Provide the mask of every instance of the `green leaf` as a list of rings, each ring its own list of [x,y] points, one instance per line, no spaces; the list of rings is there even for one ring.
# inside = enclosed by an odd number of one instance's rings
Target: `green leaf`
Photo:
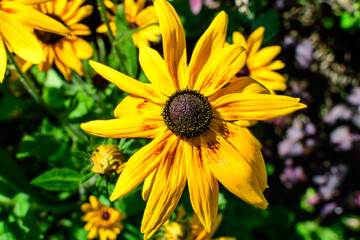
[[[133,43],[131,34],[127,34],[126,32],[129,31],[129,27],[125,17],[123,6],[121,5],[118,9],[118,10],[115,17],[115,22],[117,27],[116,30],[116,41],[121,52],[125,67],[128,75],[134,78],[136,78],[136,77],[138,73],[138,63],[137,54],[138,56],[137,50]]]
[[[41,158],[47,158],[52,155],[58,152],[61,147],[61,142],[52,135],[48,134],[44,134],[36,133],[33,136],[29,135],[24,136],[20,145],[20,149],[16,156],[18,157],[16,158],[21,158],[31,156],[35,156]]]
[[[354,26],[357,21],[355,17],[354,17],[348,12],[343,12],[340,19],[340,27],[343,29],[349,29]]]
[[[258,16],[252,25],[252,29],[254,30],[261,26],[265,27],[265,30],[263,43],[265,43],[265,44],[270,41],[276,37],[280,29],[280,22],[278,12],[272,9],[271,9]]]
[[[313,212],[314,210],[314,206],[309,204],[308,203],[308,199],[309,199],[316,195],[316,190],[314,188],[308,187],[310,188],[307,188],[306,192],[301,198],[300,205],[301,209],[302,209],[308,212]]]
[[[30,208],[29,197],[27,194],[21,193],[19,193],[15,195],[14,200],[16,202],[13,210],[14,213],[17,217],[24,218],[28,212]]]
[[[65,191],[74,189],[78,187],[80,182],[82,178],[81,174],[74,170],[67,168],[55,168],[45,172],[34,179],[30,182],[31,184],[44,189],[52,191]]]
[[[311,221],[307,221],[303,222],[300,222],[296,224],[296,231],[301,235],[304,240],[327,240],[329,239],[334,240],[338,240],[342,239],[334,230],[329,227],[319,226],[317,222]]]
[[[72,119],[79,118],[89,113],[89,112],[92,108],[94,105],[94,99],[91,97],[85,94],[81,91],[78,91],[78,92],[75,97],[78,101],[78,103],[74,110],[68,115],[69,119]]]
[[[30,186],[26,177],[22,170],[18,167],[18,166],[0,147],[0,193],[8,197],[13,197],[14,194],[18,192],[30,192]]]

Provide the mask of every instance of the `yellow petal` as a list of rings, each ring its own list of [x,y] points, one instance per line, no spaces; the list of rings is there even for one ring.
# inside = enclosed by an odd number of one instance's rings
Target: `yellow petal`
[[[27,5],[31,5],[44,3],[50,1],[48,0],[18,0],[15,2]]]
[[[75,70],[75,71],[81,75],[83,75],[83,66],[80,60],[77,56],[73,47],[72,42],[73,41],[70,41],[65,38],[64,38],[60,40],[55,44],[54,49],[56,55],[61,61],[63,63],[68,67]]]
[[[265,28],[263,27],[259,27],[250,35],[247,41],[247,47],[248,55],[249,57],[256,53],[259,49],[262,43],[264,35]]]
[[[232,39],[233,43],[244,47],[246,50],[247,48],[247,43],[244,36],[239,32],[235,31],[234,30],[232,37]]]
[[[158,169],[156,169],[147,176],[144,181],[142,192],[142,197],[144,201],[146,201],[150,193],[156,176],[157,170]]]
[[[138,26],[140,28],[141,28],[153,23],[157,23],[158,21],[158,20],[154,6],[149,6],[141,11],[137,16],[135,22]],[[159,29],[159,34],[160,32],[160,28],[159,26],[155,26]]]
[[[150,82],[154,85],[154,88],[158,89],[165,95],[169,96],[176,91],[175,86],[174,86],[170,75],[166,66],[165,62],[157,51],[146,46],[144,46],[139,48],[139,61],[142,68],[145,74],[148,78]]]
[[[286,96],[279,95],[263,94],[249,94],[235,93],[233,94],[229,94],[222,97],[215,101],[212,105],[218,114],[219,113],[224,120],[232,121],[241,120],[266,120],[278,117],[284,116],[302,108],[306,108],[306,105],[299,103],[300,98],[294,98]]]
[[[200,147],[201,145],[199,137],[188,140],[190,142],[185,142],[185,147],[184,147],[186,166],[188,185],[190,196],[191,203],[194,211],[198,217],[207,232],[210,232],[212,229],[216,219],[218,208],[218,201],[219,189],[217,179],[213,175],[210,170],[206,161],[202,158],[201,153],[202,151]]]
[[[267,47],[263,48],[250,57],[249,57],[247,61],[247,66],[250,68],[248,69],[252,69],[267,65],[268,64],[281,52],[281,47],[279,46],[269,46],[271,47]]]
[[[231,79],[230,85],[226,87],[221,89],[209,97],[208,100],[211,102],[225,95],[233,93],[252,93],[269,94],[269,91],[261,84],[253,79],[249,77],[241,77],[239,78],[235,78]]]
[[[285,67],[285,65],[281,60],[277,60],[275,61],[274,61],[268,65],[267,66],[268,69],[271,70],[277,70],[281,69]]]
[[[0,39],[0,83],[2,83],[5,75],[7,63],[7,53],[3,42],[1,38]]]
[[[126,165],[124,169],[120,175],[113,192],[110,197],[110,200],[113,201],[120,197],[125,195],[136,187],[159,166],[160,162],[164,159],[169,158],[169,154],[171,156],[177,145],[178,139],[173,133],[168,130],[161,133],[151,142],[142,148],[138,151],[128,160]],[[152,192],[156,190],[153,188]]]
[[[124,3],[124,11],[126,20],[130,23],[135,21],[135,18],[137,14],[137,7],[135,1],[136,0],[125,0]]]
[[[85,5],[77,9],[77,10],[71,18],[66,18],[64,17],[62,18],[63,20],[68,26],[78,23],[85,18],[91,15],[93,11],[93,6],[89,5]]]
[[[91,33],[91,29],[90,31],[89,27],[84,24],[78,23],[74,24],[72,24],[69,28],[73,36],[74,35],[78,36],[81,35],[90,35]],[[105,29],[104,34],[106,31],[106,26],[104,25],[105,27]]]
[[[44,60],[45,60],[42,50],[37,40],[24,26],[20,24],[20,22],[15,19],[9,17],[8,14],[3,14],[2,19],[0,27],[0,31],[6,43],[10,45],[12,49],[18,56],[27,61],[37,64]]]
[[[208,96],[214,93],[223,87],[236,73],[240,71],[245,64],[246,58],[246,52],[243,47],[235,45],[231,45],[219,50],[218,53],[212,55],[208,62],[201,71],[195,84],[194,89],[198,89],[200,92],[206,96]]]
[[[127,118],[116,119],[104,120],[96,120],[81,124],[81,128],[88,133],[92,135],[103,137],[112,138],[135,138],[139,137],[144,138],[154,138],[162,131],[165,124],[163,120],[159,121],[152,120],[150,123],[146,118],[140,118],[136,116],[127,116]]]
[[[145,123],[149,123],[149,122],[154,120],[158,122],[159,121],[163,121],[163,119],[161,115],[162,111],[162,107],[154,103],[143,98],[132,95],[125,97],[117,106],[114,111],[114,116],[117,118],[126,118],[130,116],[134,118],[141,118]]]
[[[212,22],[208,28],[198,41],[193,51],[189,65],[189,87],[193,88],[198,76],[210,57],[211,54],[215,53],[220,50],[224,46],[226,35],[228,23],[228,18],[227,14],[223,11],[221,11]]]
[[[70,34],[70,30],[65,27],[64,25],[52,18],[38,11],[31,7],[15,3],[12,0],[11,3],[7,2],[4,2],[2,7],[9,9],[11,12],[11,17],[16,19],[22,23],[25,26],[43,31],[49,32],[57,34],[64,35]]]
[[[54,3],[54,14],[58,16],[62,16],[67,4],[68,4],[68,0],[56,0]]]
[[[211,124],[207,136],[202,135],[201,139],[203,147],[201,151],[203,159],[208,162],[209,167],[216,178],[231,192],[246,202],[263,209],[267,207],[268,204],[263,194],[264,189],[267,187],[265,164],[261,154],[260,149],[249,133],[246,128],[241,128],[231,123],[223,122],[215,119]]]
[[[58,52],[56,51],[54,51],[54,63],[58,69],[62,74],[64,76],[65,80],[70,81],[71,79],[71,71],[70,67],[69,67],[60,59],[62,58],[63,60],[63,57],[60,58]]]
[[[250,71],[250,77],[251,77],[258,81],[265,86],[270,89],[277,90],[281,90],[281,91],[285,90],[287,86],[286,84],[286,80],[284,76],[278,73],[271,70],[269,70],[265,68],[261,68],[253,71]]]
[[[66,10],[66,11],[62,17],[63,20],[68,19],[70,19],[74,17],[77,13],[79,8],[85,1],[86,0],[74,0],[69,3],[70,8],[69,6]],[[71,2],[71,6],[70,4]]]
[[[162,104],[167,98],[163,95],[150,84],[143,83],[121,73],[115,70],[100,63],[90,60],[89,63],[92,68],[100,75],[109,81],[113,83],[122,90],[129,93],[148,99],[156,103]]]
[[[144,239],[150,238],[170,217],[177,205],[179,201],[186,183],[186,170],[184,158],[184,149],[183,142],[181,139],[178,145],[167,157],[163,158],[159,166],[153,186],[153,188],[148,199],[142,222],[141,231],[144,235]]]
[[[186,87],[188,83],[187,74],[187,66],[186,45],[184,29],[179,17],[174,9],[171,4],[164,0],[156,0],[154,4],[159,20],[160,27],[162,35],[164,58],[169,70],[171,76],[177,89],[182,89]]]
[[[93,56],[93,49],[89,43],[83,39],[79,38],[76,37],[76,38],[70,40],[71,43],[77,57],[82,60],[89,59]]]

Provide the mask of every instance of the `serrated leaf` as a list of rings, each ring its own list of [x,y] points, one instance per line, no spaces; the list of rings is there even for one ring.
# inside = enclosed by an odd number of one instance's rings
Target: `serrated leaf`
[[[34,179],[30,182],[31,184],[44,189],[52,191],[66,191],[74,189],[78,187],[80,182],[82,178],[81,174],[76,171],[72,169],[66,168],[55,168],[45,172]]]

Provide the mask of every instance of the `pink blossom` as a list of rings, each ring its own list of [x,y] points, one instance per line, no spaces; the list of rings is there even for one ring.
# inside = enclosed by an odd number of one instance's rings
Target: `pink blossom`
[[[198,13],[201,11],[203,4],[203,0],[189,0],[189,3],[191,11],[194,15],[200,14]]]

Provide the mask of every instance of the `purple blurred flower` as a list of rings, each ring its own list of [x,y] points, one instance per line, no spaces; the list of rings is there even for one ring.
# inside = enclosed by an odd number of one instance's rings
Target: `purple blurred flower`
[[[327,172],[323,175],[318,175],[313,177],[313,182],[318,185],[320,185],[318,193],[319,193],[319,197],[324,201],[328,201],[333,199],[335,196],[339,195],[339,190],[337,189],[344,178],[348,170],[348,167],[342,164],[338,164],[331,167],[329,172]]]
[[[191,12],[195,15],[199,14],[202,8],[204,1],[202,0],[189,0],[189,4],[190,6]]]
[[[313,46],[309,40],[305,39],[304,39],[300,41],[296,47],[295,52],[295,57],[300,67],[304,69],[308,69],[311,66],[313,57],[312,56],[314,47]]]
[[[334,212],[334,211],[338,205],[334,202],[329,202],[331,203],[325,203],[320,212],[320,217],[323,218],[330,214]]]
[[[334,106],[327,115],[324,116],[324,121],[329,124],[335,124],[335,122],[339,119],[344,120],[348,120],[352,117],[353,113],[345,104],[339,104],[335,106]]]
[[[304,182],[308,179],[307,178],[304,171],[302,167],[300,166],[293,167],[293,161],[290,159],[289,158],[286,162],[287,167],[286,165],[282,174],[280,174],[280,179],[285,186],[285,187],[290,188],[291,188],[295,185],[300,182]]]
[[[279,143],[278,146],[278,153],[280,157],[292,156],[299,156],[303,154],[304,152],[304,148],[302,144],[291,139],[285,139]]]
[[[355,105],[360,105],[360,87],[356,87],[354,88],[353,88],[350,94],[347,98],[347,101],[352,104]]]
[[[358,141],[360,140],[360,135],[358,134],[354,134],[350,132],[350,127],[346,126],[338,126],[330,135],[330,142],[336,145],[336,150],[346,151],[351,149],[353,146],[353,142]]]

